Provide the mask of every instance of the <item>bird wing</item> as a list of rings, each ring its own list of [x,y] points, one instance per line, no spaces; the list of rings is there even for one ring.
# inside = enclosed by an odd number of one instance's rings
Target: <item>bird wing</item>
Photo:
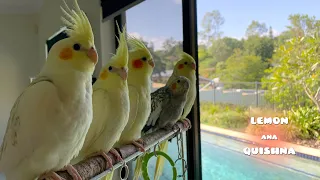
[[[163,109],[163,105],[164,107],[170,99],[170,95],[167,87],[162,87],[155,91],[156,92],[151,93],[151,112],[145,126],[142,131],[145,132],[156,126],[157,122],[158,119]]]
[[[56,87],[51,80],[45,77],[39,77],[32,82],[22,93],[17,99],[10,113],[10,116],[0,153],[0,170],[13,170],[18,165],[32,156],[41,148],[43,147],[48,136],[55,136],[57,135],[47,131],[51,125],[47,118],[54,114],[58,108],[63,108]]]
[[[133,86],[128,84],[129,96],[130,104],[130,108],[129,119],[125,129],[131,129],[137,117],[138,112],[139,108],[139,104],[140,96],[138,91],[136,87]]]
[[[93,143],[94,144],[96,140],[100,137],[103,132],[105,127],[107,126],[103,125],[106,123],[105,120],[106,115],[108,115],[109,105],[109,103],[105,103],[110,101],[110,97],[108,96],[108,92],[104,89],[100,89],[95,89],[94,88],[92,97],[93,107],[93,120],[90,126],[90,128],[86,136],[85,142],[83,148],[85,151],[88,147],[89,149]]]

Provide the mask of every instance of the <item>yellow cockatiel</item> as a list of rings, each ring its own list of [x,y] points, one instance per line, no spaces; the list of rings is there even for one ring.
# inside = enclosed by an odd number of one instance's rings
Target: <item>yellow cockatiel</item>
[[[72,166],[68,164],[79,152],[82,147],[93,117],[92,106],[92,77],[98,58],[94,43],[94,37],[90,23],[84,12],[80,9],[76,0],[74,10],[70,10],[65,2],[65,8],[62,10],[65,16],[62,20],[68,28],[66,31],[70,37],[57,42],[50,51],[46,62],[38,77],[23,91],[16,101],[11,111],[4,139],[0,151],[0,171],[5,174],[7,180],[33,180],[41,175],[40,179],[50,178],[56,180],[62,180],[54,171],[65,169],[69,172],[73,179],[80,180],[81,178],[77,172]]]
[[[130,111],[128,123],[123,131],[119,140],[114,146],[117,147],[127,144],[131,143],[138,147],[142,151],[144,152],[143,143],[140,139],[141,135],[141,131],[145,124],[148,119],[151,109],[151,77],[153,70],[154,66],[154,62],[151,54],[148,49],[143,43],[143,42],[133,37],[128,37],[128,45],[132,48],[129,52],[129,61],[128,65],[129,69],[128,76],[128,82],[130,105]],[[113,171],[112,173],[108,174],[105,179],[111,179],[113,175]]]
[[[116,53],[102,69],[99,77],[93,86],[93,120],[89,130],[83,147],[79,154],[80,155],[71,162],[76,163],[84,159],[89,156],[97,155],[98,154],[103,156],[111,168],[112,164],[111,159],[105,154],[109,151],[115,155],[121,161],[121,157],[115,149],[112,149],[113,145],[119,140],[120,136],[128,121],[129,115],[129,94],[127,82],[128,60],[128,50],[125,29],[120,35],[119,42],[119,46]]]

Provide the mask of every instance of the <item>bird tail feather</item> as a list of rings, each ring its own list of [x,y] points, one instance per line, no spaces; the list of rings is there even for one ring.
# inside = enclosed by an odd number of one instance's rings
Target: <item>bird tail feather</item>
[[[139,180],[140,174],[141,176],[141,171],[143,159],[144,156],[139,156],[141,157],[138,157],[136,161],[136,165],[135,167],[133,180]]]
[[[111,172],[107,174],[104,178],[101,179],[105,180],[112,180],[114,172],[115,171],[111,171]]]
[[[164,157],[160,156],[157,157],[156,165],[155,169],[154,180],[159,180],[161,175],[162,175],[163,170],[165,161]],[[159,144],[160,148],[159,146],[159,151],[165,152],[166,153],[168,149],[168,142],[167,140]]]

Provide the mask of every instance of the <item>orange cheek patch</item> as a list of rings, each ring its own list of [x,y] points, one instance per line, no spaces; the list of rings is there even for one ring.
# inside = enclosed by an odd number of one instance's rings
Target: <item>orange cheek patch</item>
[[[72,58],[73,54],[72,53],[72,49],[70,48],[65,48],[60,52],[59,57],[63,60],[68,60]]]
[[[140,60],[134,60],[132,63],[133,67],[136,68],[142,68],[143,66],[143,62]]]
[[[172,90],[175,90],[176,88],[176,83],[175,83],[171,85]]]
[[[184,65],[183,64],[179,64],[178,69],[180,69],[184,68]]]
[[[100,78],[104,80],[107,78],[108,74],[106,70],[105,70],[100,74]]]

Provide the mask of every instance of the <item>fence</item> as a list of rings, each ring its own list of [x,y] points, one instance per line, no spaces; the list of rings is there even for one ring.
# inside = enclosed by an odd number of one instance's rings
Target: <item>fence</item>
[[[218,83],[213,81],[201,87],[200,88],[200,101],[206,102],[221,103],[226,103],[245,106],[268,107],[274,107],[274,105],[266,101],[265,97],[264,97],[266,90],[262,89],[262,85],[261,82],[220,82]]]

